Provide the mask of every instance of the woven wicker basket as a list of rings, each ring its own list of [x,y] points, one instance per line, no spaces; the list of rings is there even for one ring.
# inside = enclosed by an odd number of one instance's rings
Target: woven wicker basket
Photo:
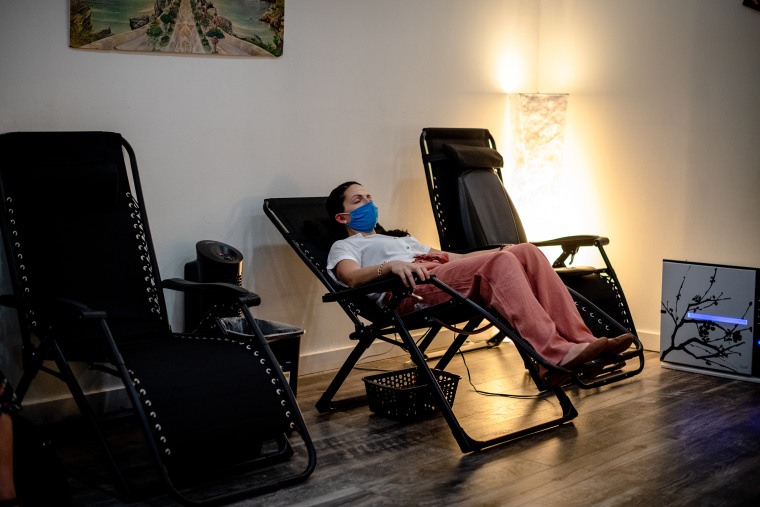
[[[364,377],[365,386],[370,410],[380,415],[399,420],[410,420],[423,418],[432,415],[438,408],[428,385],[423,383],[416,368],[403,370]],[[460,376],[441,370],[432,370],[437,380],[447,402],[452,406]]]

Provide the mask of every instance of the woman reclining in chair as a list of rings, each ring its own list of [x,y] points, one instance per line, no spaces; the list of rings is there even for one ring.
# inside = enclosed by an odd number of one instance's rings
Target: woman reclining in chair
[[[353,180],[337,186],[331,193],[326,203],[328,216],[344,226],[348,237],[335,242],[329,252],[327,270],[340,282],[350,287],[356,287],[391,273],[397,275],[420,299],[406,298],[398,308],[401,313],[412,311],[418,304],[433,305],[447,301],[450,296],[431,284],[415,284],[414,275],[424,282],[432,274],[454,289],[477,302],[493,308],[509,322],[547,362],[571,369],[597,358],[619,354],[631,346],[634,337],[630,332],[613,338],[596,338],[586,326],[565,286],[541,251],[532,244],[526,243],[461,254],[437,250],[422,244],[411,236],[400,237],[375,233],[379,211],[366,188]]]

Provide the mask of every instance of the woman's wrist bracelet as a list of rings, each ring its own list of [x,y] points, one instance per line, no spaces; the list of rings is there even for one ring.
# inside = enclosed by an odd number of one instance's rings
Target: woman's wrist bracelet
[[[383,270],[384,266],[390,261],[385,260],[387,261],[383,261],[378,267],[377,274],[378,272],[378,277],[382,277],[383,275]]]

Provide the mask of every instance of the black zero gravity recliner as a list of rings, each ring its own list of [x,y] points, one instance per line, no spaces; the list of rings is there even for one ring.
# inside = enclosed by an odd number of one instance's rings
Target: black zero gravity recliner
[[[503,158],[497,150],[493,137],[487,129],[471,128],[424,128],[420,137],[420,145],[430,199],[442,249],[449,251],[465,251],[503,244],[514,244],[528,242],[519,214],[504,185],[502,174]],[[562,252],[553,262],[553,266],[566,285],[579,293],[636,336],[636,331],[623,290],[604,248],[609,242],[609,238],[593,235],[582,235],[535,242],[538,247],[561,247]],[[596,248],[604,263],[602,267],[586,266],[572,266],[572,261],[580,249],[585,247]],[[607,332],[594,318],[585,320],[594,334],[600,336]],[[641,347],[637,337],[637,349]]]
[[[23,376],[16,389],[21,399],[39,371],[63,380],[86,419],[122,494],[131,499],[139,488],[116,455],[122,454],[109,439],[101,415],[90,404],[71,366],[75,362],[112,375],[121,382],[131,404],[131,417],[144,433],[147,452],[154,460],[158,478],[179,501],[189,504],[223,503],[255,495],[306,479],[315,467],[316,453],[296,400],[257,320],[248,308],[260,304],[260,297],[234,284],[218,283],[203,284],[176,279],[160,280],[133,148],[116,132],[17,132],[0,135],[0,150],[5,157],[0,168],[0,226],[13,293],[1,296],[0,302],[16,308],[21,332]],[[215,301],[206,319],[207,325],[193,333],[174,333],[169,324],[163,289],[191,292]],[[238,313],[243,322],[229,327],[224,319]]]
[[[452,297],[449,301],[402,315],[397,310],[399,303],[410,294],[396,275],[388,275],[361,287],[348,289],[336,283],[329,275],[326,269],[328,252],[337,237],[334,223],[326,215],[326,197],[284,197],[264,200],[264,211],[292,249],[327,289],[322,301],[339,303],[355,327],[349,338],[358,342],[317,403],[318,411],[325,413],[366,401],[366,397],[333,399],[361,357],[376,340],[398,346],[406,352],[417,369],[420,386],[428,386],[431,404],[440,410],[462,452],[476,451],[561,425],[575,417],[577,413],[562,386],[547,384],[538,373],[540,367],[561,374],[572,374],[580,386],[595,387],[636,374],[632,372],[620,372],[617,367],[620,362],[640,354],[640,350],[631,350],[617,356],[595,360],[573,372],[545,361],[501,316],[458,293],[433,276],[429,281]],[[513,341],[539,390],[554,397],[561,409],[561,416],[522,428],[505,430],[500,435],[483,438],[470,434],[463,428],[439,382],[442,378],[440,372],[445,371],[451,360],[469,336],[486,330],[492,326]],[[432,368],[427,363],[426,351],[442,328],[454,331],[454,337],[448,349]],[[626,329],[606,315],[599,313],[600,324],[618,335]],[[574,291],[570,290],[582,313],[594,312],[597,308]],[[379,306],[367,294],[389,292],[392,296],[385,306]],[[421,329],[425,333],[416,341],[410,333]],[[382,226],[378,226],[377,232],[383,232]]]

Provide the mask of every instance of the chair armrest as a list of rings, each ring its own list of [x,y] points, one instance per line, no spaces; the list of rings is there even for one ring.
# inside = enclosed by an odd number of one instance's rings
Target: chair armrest
[[[213,297],[233,299],[237,299],[247,306],[255,306],[259,305],[261,301],[259,296],[255,293],[251,292],[244,288],[231,283],[221,282],[195,282],[178,278],[162,279],[162,284],[166,288],[183,292],[188,292],[198,294],[204,294]]]
[[[608,245],[610,240],[606,237],[594,235],[577,235],[541,241],[530,242],[537,247],[558,246],[562,246],[564,251],[577,251],[578,247],[589,246],[593,246],[597,247],[601,245]],[[503,246],[502,244],[489,244],[456,251],[459,253],[467,253],[475,251],[479,251],[499,248]]]
[[[536,242],[530,242],[538,247],[551,246],[563,246],[563,248],[573,249],[578,247],[587,246],[609,245],[609,238],[595,235],[577,235]]]
[[[397,275],[392,274],[388,274],[376,280],[360,286],[352,288],[347,288],[325,294],[322,298],[323,302],[333,302],[348,299],[352,299],[374,293],[400,291],[404,292],[409,290]],[[420,283],[427,283],[425,282],[417,282]]]
[[[581,247],[588,246],[593,246],[603,250],[603,246],[609,244],[609,238],[601,236],[589,235],[578,235],[531,243],[538,247],[557,246],[562,246],[562,252],[552,264],[553,268],[565,268],[567,259],[570,259],[569,263],[572,264],[575,256]]]

